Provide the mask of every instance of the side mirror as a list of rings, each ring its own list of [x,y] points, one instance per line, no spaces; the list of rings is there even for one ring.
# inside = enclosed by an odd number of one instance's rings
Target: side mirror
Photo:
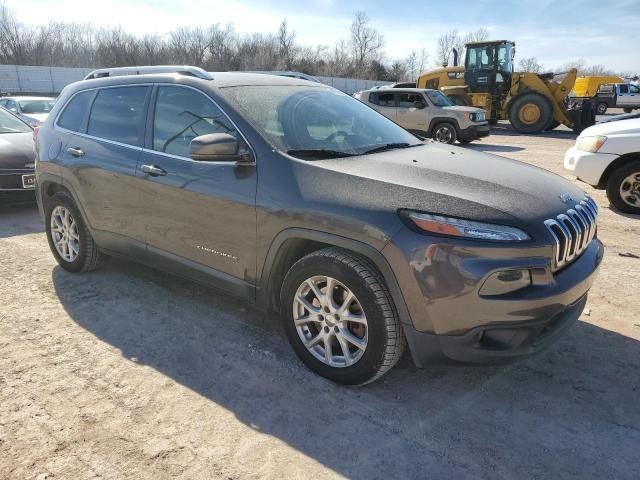
[[[415,101],[414,103],[414,107],[417,109],[423,109],[427,106],[421,101]]]
[[[202,161],[227,161],[246,162],[250,161],[249,151],[244,145],[240,143],[236,137],[226,133],[213,133],[196,137],[190,142],[189,155],[193,160]]]

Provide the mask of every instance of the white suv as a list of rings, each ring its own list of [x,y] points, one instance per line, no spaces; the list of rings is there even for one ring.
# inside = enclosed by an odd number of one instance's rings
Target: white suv
[[[640,214],[640,118],[636,117],[619,120],[603,122],[588,128],[583,131],[577,139],[576,145],[568,150],[564,159],[564,168],[574,174],[581,180],[597,188],[606,189],[609,200],[618,210],[628,213]]]

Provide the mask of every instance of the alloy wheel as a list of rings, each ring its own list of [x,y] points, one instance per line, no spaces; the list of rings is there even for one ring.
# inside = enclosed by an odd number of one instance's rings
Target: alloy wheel
[[[626,177],[620,184],[620,196],[625,203],[631,206],[636,207],[640,207],[640,172],[635,172]]]
[[[366,350],[368,341],[368,326],[365,313],[360,303],[352,291],[340,281],[328,276],[314,276],[304,281],[297,289],[293,303],[293,317],[299,338],[310,353],[317,359],[328,366],[341,368],[353,365],[361,359]]]
[[[68,209],[62,206],[57,206],[52,210],[50,222],[52,239],[57,252],[64,261],[71,263],[78,257],[80,248],[80,241],[78,229],[78,224]]]
[[[441,126],[436,129],[434,136],[434,138],[437,142],[444,143],[448,143],[446,144],[452,143],[453,133],[449,127],[445,126]]]

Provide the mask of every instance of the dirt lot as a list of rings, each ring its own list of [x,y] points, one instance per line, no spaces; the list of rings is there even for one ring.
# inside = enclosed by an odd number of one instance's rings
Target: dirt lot
[[[54,264],[35,207],[3,208],[0,217],[0,479],[84,479],[337,478],[567,478],[638,478],[640,467],[640,312],[640,259],[618,255],[629,253],[640,255],[640,219],[610,211],[604,194],[584,186],[601,204],[599,235],[607,247],[606,258],[582,319],[563,340],[539,356],[505,367],[434,366],[418,371],[405,360],[381,381],[362,389],[340,388],[306,371],[288,347],[276,319],[252,311],[214,291],[128,262],[109,260],[98,272],[80,276],[69,275]],[[522,137],[501,126],[491,138],[471,147],[535,164],[561,174],[562,153],[574,142],[571,132]]]

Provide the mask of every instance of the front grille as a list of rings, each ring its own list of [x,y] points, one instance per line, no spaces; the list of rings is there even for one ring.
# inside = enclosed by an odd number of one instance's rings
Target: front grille
[[[584,200],[577,203],[574,207],[559,215],[554,219],[549,219],[544,222],[554,241],[554,260],[553,271],[559,270],[579,257],[582,252],[587,248],[596,233],[597,223],[598,206],[592,198],[585,196]]]
[[[23,189],[22,183],[22,179],[21,174],[4,174],[0,173],[0,190],[12,190]]]

